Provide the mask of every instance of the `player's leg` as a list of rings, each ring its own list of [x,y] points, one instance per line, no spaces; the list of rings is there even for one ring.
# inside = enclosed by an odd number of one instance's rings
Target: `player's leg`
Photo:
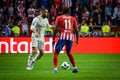
[[[37,49],[39,50],[39,54],[38,52],[35,57],[34,57],[32,61],[34,62],[38,60],[43,56],[44,50],[44,40],[41,41],[40,39],[38,42]]]
[[[71,52],[71,50],[73,42],[71,41],[67,41],[66,48],[67,56],[68,56],[71,63],[73,67],[73,71],[71,72],[75,73],[78,72],[77,66],[76,65],[75,60]]]
[[[32,53],[29,54],[27,67],[25,68],[28,70],[32,70],[33,66],[33,61],[32,60],[33,56],[36,52],[36,47],[32,47]]]
[[[45,52],[43,50],[39,49],[39,53],[37,53],[35,57],[34,57],[32,61],[33,61],[33,63],[38,60],[43,56],[43,52]]]
[[[57,73],[58,71],[58,55],[59,55],[57,51],[56,53],[55,51],[53,60],[54,66],[54,73]]]
[[[62,49],[65,43],[66,42],[62,40],[58,40],[57,45],[56,43],[55,50],[53,59],[54,67],[54,73],[57,73],[58,71],[58,57],[59,53]]]
[[[33,56],[36,52],[36,48],[34,47],[32,47],[32,53],[29,54],[28,59],[28,64],[29,64],[33,57]]]
[[[35,35],[32,35],[32,53],[29,54],[27,67],[26,68],[27,70],[31,70],[33,67],[33,61],[32,63],[33,56],[36,52],[37,54],[36,49],[38,45],[38,42],[35,37]]]
[[[72,53],[68,52],[67,53],[67,54],[71,63],[73,67],[73,71],[71,72],[75,73],[79,72],[78,71],[75,61],[74,57],[73,57]]]

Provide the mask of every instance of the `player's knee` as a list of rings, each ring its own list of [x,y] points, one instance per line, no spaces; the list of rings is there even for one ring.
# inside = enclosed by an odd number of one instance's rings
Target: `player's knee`
[[[34,50],[32,50],[33,55],[35,53],[37,52]]]
[[[58,55],[60,51],[56,49],[55,52],[56,53],[58,53]]]
[[[59,53],[61,50],[60,48],[55,48],[55,53]]]
[[[34,54],[35,52],[33,49],[32,53]]]
[[[32,47],[32,53],[36,53],[36,48],[34,47]]]

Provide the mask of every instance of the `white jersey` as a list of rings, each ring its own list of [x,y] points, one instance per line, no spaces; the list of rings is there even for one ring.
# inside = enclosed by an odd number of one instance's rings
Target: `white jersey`
[[[40,16],[35,17],[32,22],[31,26],[31,30],[33,28],[37,31],[39,35],[38,40],[44,40],[45,31],[46,27],[52,27],[49,23],[49,22],[47,18],[43,18],[39,15]],[[32,32],[32,36],[35,36],[34,32],[33,34]]]

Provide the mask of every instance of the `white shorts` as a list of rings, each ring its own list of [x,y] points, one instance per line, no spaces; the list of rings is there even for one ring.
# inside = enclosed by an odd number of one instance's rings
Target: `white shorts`
[[[35,37],[35,36],[32,35],[32,47],[35,47],[41,50],[44,50],[44,40],[40,40],[40,39]]]

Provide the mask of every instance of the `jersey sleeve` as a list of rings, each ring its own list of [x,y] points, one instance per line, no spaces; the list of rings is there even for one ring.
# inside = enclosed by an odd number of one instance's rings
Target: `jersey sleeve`
[[[37,18],[34,18],[31,24],[30,30],[31,29],[33,28],[36,29],[35,27],[37,24]]]

